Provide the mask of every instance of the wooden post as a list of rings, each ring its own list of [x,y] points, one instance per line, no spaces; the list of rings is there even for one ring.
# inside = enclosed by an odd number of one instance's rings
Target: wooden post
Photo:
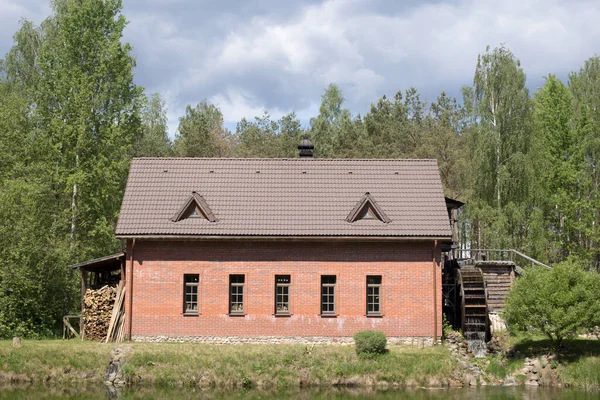
[[[68,315],[63,317],[63,339],[69,339],[71,334],[75,337],[81,337],[81,335],[77,333],[70,323],[69,319],[72,318],[80,318],[81,320],[81,316],[72,315]]]
[[[452,239],[453,245],[458,245],[459,241],[459,237],[458,216],[458,209],[454,208],[451,212],[452,216]],[[456,248],[452,250],[452,255],[454,259],[458,259],[458,249]]]
[[[136,242],[135,237],[132,241],[130,251],[130,265],[126,273],[126,286],[128,286],[126,292],[128,308],[125,312],[127,321],[127,332],[128,340],[131,341],[132,339],[132,310],[133,288],[133,276],[134,254],[134,249]]]
[[[84,314],[84,308],[85,306],[84,299],[87,288],[87,284],[88,272],[82,268],[81,271],[81,314],[82,316],[80,320],[80,330],[81,336],[80,334],[82,341],[84,338],[84,332],[85,324],[83,316]]]
[[[435,345],[437,342],[438,317],[437,314],[437,272],[436,257],[438,249],[438,241],[436,240],[434,241],[433,252],[432,270],[433,274],[433,313],[434,323],[433,344]]]

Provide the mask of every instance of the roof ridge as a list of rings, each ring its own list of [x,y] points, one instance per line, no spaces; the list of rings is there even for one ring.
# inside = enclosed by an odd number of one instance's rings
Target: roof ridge
[[[390,158],[392,159],[380,158],[240,158],[212,157],[134,157],[133,160],[212,160],[244,161],[287,161],[310,162],[325,161],[329,162],[340,161],[384,161],[388,162],[409,161],[421,162],[436,161],[438,160],[434,158],[412,158],[398,159]]]

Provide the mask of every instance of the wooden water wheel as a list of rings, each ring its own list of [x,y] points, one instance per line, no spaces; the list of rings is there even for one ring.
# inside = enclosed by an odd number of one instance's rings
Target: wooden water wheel
[[[488,339],[489,335],[489,322],[488,315],[487,296],[484,276],[480,268],[475,268],[462,268],[457,270],[457,283],[459,286],[459,290],[461,313],[461,324],[463,337],[468,340],[478,338],[484,341]]]

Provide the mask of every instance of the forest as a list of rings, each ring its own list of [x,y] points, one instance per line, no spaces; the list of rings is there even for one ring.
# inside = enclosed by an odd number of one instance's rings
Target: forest
[[[0,298],[0,336],[52,337],[62,316],[79,309],[79,276],[68,265],[123,250],[113,234],[132,157],[297,157],[297,143],[307,134],[315,145],[315,158],[437,158],[446,195],[466,203],[461,216],[461,241],[469,248],[517,249],[549,265],[574,257],[590,269],[600,269],[600,112],[600,56],[590,57],[563,82],[550,72],[544,85],[533,94],[528,90],[524,71],[517,56],[503,45],[483,49],[474,66],[473,81],[461,88],[462,98],[455,99],[442,92],[433,103],[422,100],[417,88],[400,88],[394,96],[374,99],[365,115],[354,115],[344,107],[344,93],[333,83],[324,89],[318,114],[303,125],[294,113],[273,120],[267,111],[253,120],[239,120],[234,133],[224,127],[224,118],[218,107],[205,101],[187,106],[174,140],[169,139],[165,104],[159,93],[149,94],[134,82],[135,52],[122,36],[127,23],[120,0],[54,0],[51,15],[38,26],[24,19],[14,37],[14,45],[0,62]]]

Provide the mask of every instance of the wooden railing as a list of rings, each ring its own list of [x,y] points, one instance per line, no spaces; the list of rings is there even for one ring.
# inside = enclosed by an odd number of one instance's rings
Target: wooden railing
[[[529,263],[533,266],[539,266],[547,269],[551,269],[551,267],[520,252],[513,249],[456,249],[460,255],[459,258],[471,258],[480,261],[484,260],[493,261],[512,261],[520,267],[525,265],[516,262],[518,261],[525,262],[525,264]]]

